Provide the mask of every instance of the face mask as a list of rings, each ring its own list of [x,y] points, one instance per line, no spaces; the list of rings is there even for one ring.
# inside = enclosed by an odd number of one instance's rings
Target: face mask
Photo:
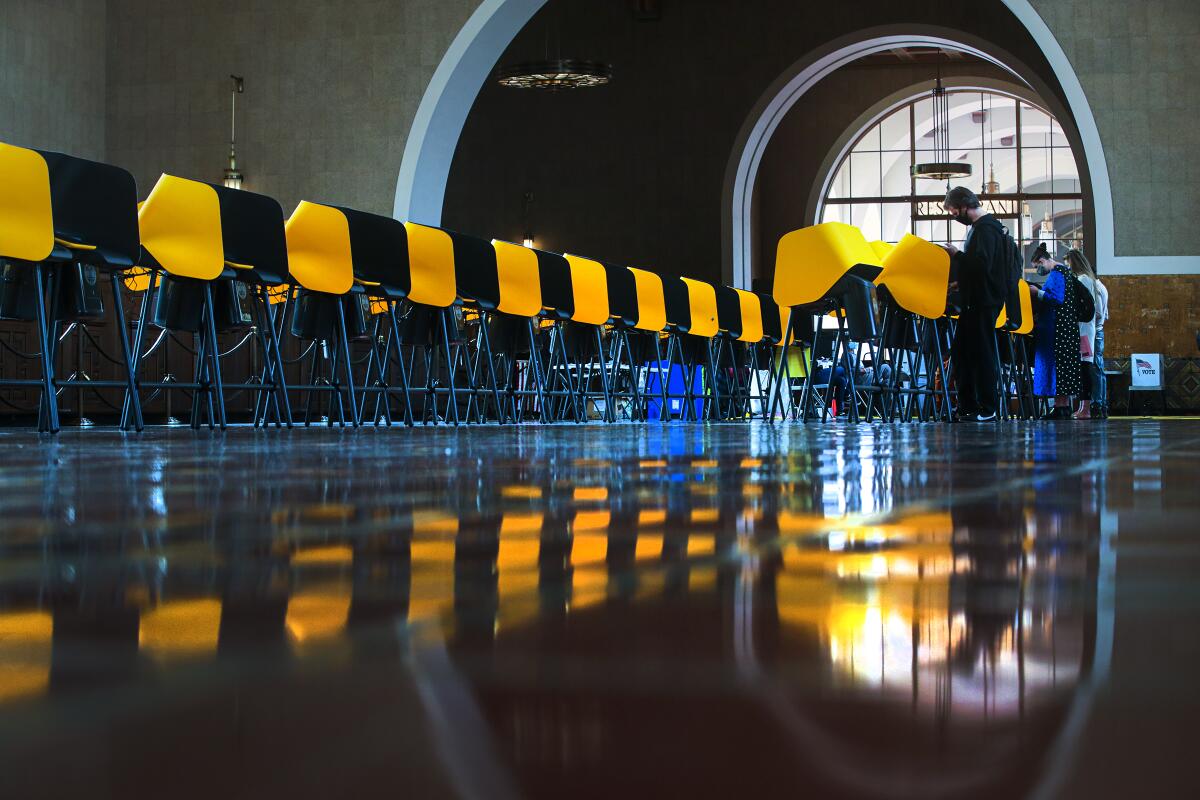
[[[971,226],[972,222],[966,210],[963,210],[953,217],[955,221],[965,226]]]
[[[1037,272],[1039,276],[1045,276],[1052,272],[1052,268],[1048,266],[1044,261],[1037,266]]]

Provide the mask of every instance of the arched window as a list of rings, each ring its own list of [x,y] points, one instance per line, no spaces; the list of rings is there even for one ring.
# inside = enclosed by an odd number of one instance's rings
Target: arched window
[[[986,208],[1004,223],[1030,254],[1040,240],[1061,254],[1068,247],[1082,245],[1083,205],[1078,168],[1060,123],[1045,110],[1022,99],[994,91],[949,90],[951,159],[973,164],[973,176],[957,181],[979,193]],[[941,209],[946,187],[942,182],[911,177],[912,164],[934,159],[933,105],[928,93],[887,111],[865,128],[843,156],[825,190],[819,220],[845,222],[859,226],[869,240],[897,241],[908,231],[934,242],[960,244],[966,229],[949,220]]]

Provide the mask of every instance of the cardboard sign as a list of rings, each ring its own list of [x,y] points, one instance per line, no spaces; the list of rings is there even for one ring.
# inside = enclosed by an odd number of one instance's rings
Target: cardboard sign
[[[1131,375],[1131,389],[1151,389],[1160,390],[1164,387],[1161,354],[1132,354],[1130,363]]]

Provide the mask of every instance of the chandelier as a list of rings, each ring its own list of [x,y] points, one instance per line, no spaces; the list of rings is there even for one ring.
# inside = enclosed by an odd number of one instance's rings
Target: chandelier
[[[971,163],[952,161],[950,157],[950,142],[948,94],[943,84],[941,74],[941,65],[939,60],[936,82],[931,94],[933,109],[934,159],[928,162],[914,164],[910,173],[916,178],[949,182],[957,178],[969,177],[972,173]]]
[[[523,62],[505,67],[497,71],[497,80],[504,87],[556,91],[594,87],[608,84],[613,76],[611,66],[605,63],[568,59]]]
[[[541,56],[503,66],[497,70],[495,77],[499,84],[506,87],[520,89],[534,89],[554,92],[595,87],[607,85],[612,80],[612,67],[608,63],[563,57],[562,50],[563,35],[562,30],[569,8],[566,2],[552,4],[556,7],[541,15],[544,26],[544,51]]]

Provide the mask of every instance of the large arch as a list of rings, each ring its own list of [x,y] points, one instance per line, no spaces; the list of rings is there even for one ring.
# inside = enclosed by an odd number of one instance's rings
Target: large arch
[[[833,41],[797,61],[765,91],[742,127],[726,168],[723,208],[727,210],[722,224],[723,280],[746,289],[751,285],[753,253],[752,202],[759,168],[769,141],[782,120],[806,92],[834,71],[865,56],[901,47],[937,47],[968,53],[1003,69],[1041,98],[1061,120],[1067,118],[1066,109],[1054,108],[1054,93],[1029,69],[1007,52],[962,31],[924,26],[919,32],[888,27],[866,29]],[[1084,149],[1083,158],[1078,158],[1086,205],[1095,192],[1089,181],[1090,173],[1096,169],[1082,141],[1072,141],[1073,147]],[[1108,215],[1111,220],[1111,200],[1109,196]],[[1111,224],[1108,245],[1111,253]],[[1097,206],[1096,219],[1102,219]],[[1097,236],[1097,252],[1101,243]]]
[[[928,81],[918,84],[911,84],[891,93],[861,113],[839,136],[824,158],[818,170],[818,174],[825,176],[824,180],[811,186],[805,207],[815,213],[820,211],[821,199],[827,195],[829,186],[834,177],[834,170],[850,150],[860,133],[897,108],[921,94],[928,94]],[[950,90],[977,90],[995,92],[1015,97],[1035,105],[1043,101],[1026,86],[987,77],[959,75],[943,78],[944,85]],[[820,220],[814,217],[811,221],[815,223]]]
[[[467,117],[482,85],[515,36],[547,0],[483,0],[446,52],[424,94],[407,141],[397,183],[394,217],[439,224],[453,155]],[[901,46],[906,41],[920,45],[951,45],[1012,69],[1012,60],[982,52],[998,53],[995,48],[948,30],[941,37],[927,29],[923,37],[904,36],[902,31],[863,33],[810,54],[777,80],[752,112],[734,149],[726,176],[723,226],[723,259],[725,279],[742,285],[749,280],[747,229],[742,227],[741,213],[748,210],[758,161],[781,108],[793,94],[784,91],[811,84],[813,76],[828,71],[831,64],[845,63],[838,51],[848,48],[859,57],[875,51],[864,48],[864,39],[889,35],[899,37],[889,46]],[[1029,32],[1054,72],[1078,130],[1081,171],[1088,175],[1097,258],[1108,274],[1200,274],[1200,256],[1116,257],[1112,195],[1107,165],[1097,125],[1081,85],[1061,46],[1029,0],[1003,0],[1005,5]],[[1022,78],[1044,97],[1050,95],[1026,69]]]
[[[394,218],[434,225],[441,224],[444,198],[455,150],[470,111],[480,91],[511,41],[548,0],[483,0],[448,48],[423,95],[407,139],[397,182],[393,212]]]

